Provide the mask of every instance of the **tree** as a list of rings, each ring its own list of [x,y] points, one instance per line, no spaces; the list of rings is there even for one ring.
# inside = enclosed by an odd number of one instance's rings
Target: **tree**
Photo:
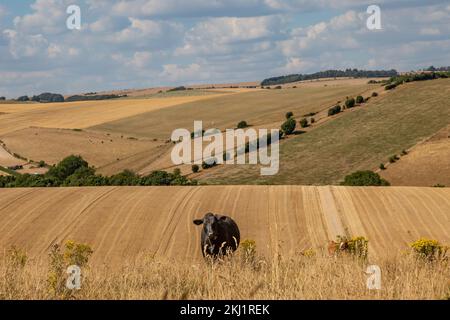
[[[200,169],[198,165],[194,164],[193,166],[192,164],[192,172],[195,173],[199,172],[199,168]]]
[[[282,124],[281,129],[284,133],[285,135],[289,135],[293,133],[295,130],[296,126],[296,122],[294,118],[289,118],[286,122]]]
[[[30,100],[28,96],[22,96],[16,99],[18,100],[16,101],[25,102]]]
[[[372,171],[358,171],[348,175],[347,175],[341,185],[348,186],[389,186],[390,184],[389,182],[381,178],[380,175]]]
[[[293,117],[294,116],[293,112],[287,112],[286,115],[286,119],[289,119]]]
[[[341,107],[342,106],[338,105],[334,107],[329,109],[328,112],[328,116],[332,116],[341,112]]]
[[[83,168],[88,168],[88,163],[80,156],[76,156],[72,155],[65,158],[57,165],[49,170],[48,175],[56,178],[62,182],[67,178],[73,174],[79,169],[85,167]]]
[[[378,93],[377,92],[373,92],[372,95],[372,97],[377,97],[378,95]]]
[[[243,129],[248,127],[248,125],[246,121],[240,121],[237,126],[238,129]]]
[[[308,122],[306,118],[304,118],[299,121],[301,122],[299,122],[301,127],[304,128],[308,127]]]
[[[350,98],[346,100],[345,104],[346,108],[348,108],[349,109],[354,107],[356,102],[354,98]]]
[[[364,98],[361,96],[357,96],[356,101],[357,104],[360,104],[364,102]]]

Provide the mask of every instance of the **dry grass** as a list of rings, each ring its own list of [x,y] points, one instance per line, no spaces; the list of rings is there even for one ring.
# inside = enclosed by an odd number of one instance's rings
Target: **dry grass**
[[[301,255],[292,258],[280,256],[272,261],[244,259],[241,252],[237,255],[220,263],[208,263],[202,262],[194,265],[184,262],[157,260],[150,255],[142,256],[119,269],[110,269],[107,265],[97,268],[87,267],[83,272],[82,285],[81,290],[67,294],[65,299],[149,299],[153,300],[166,299],[231,299],[235,300],[250,299],[411,299],[448,299],[450,290],[448,261],[431,263],[426,263],[407,254],[384,260],[370,261],[382,268],[382,290],[368,290],[366,284],[368,276],[365,271],[369,263],[356,260],[350,256],[330,257],[321,253],[313,255]],[[48,290],[48,264],[43,261],[29,261],[24,265],[5,255],[0,261],[0,299],[61,299]]]

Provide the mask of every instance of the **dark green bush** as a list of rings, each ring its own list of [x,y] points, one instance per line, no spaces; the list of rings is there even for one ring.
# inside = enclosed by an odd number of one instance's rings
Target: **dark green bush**
[[[385,89],[386,91],[395,89],[397,86],[397,84],[389,84],[385,86]]]
[[[126,170],[110,177],[105,177],[100,175],[96,175],[94,167],[89,167],[89,164],[79,156],[69,156],[56,165],[51,168],[47,174],[40,175],[20,174],[13,176],[0,177],[0,188],[11,187],[47,187],[106,186],[110,185],[114,186],[161,185],[197,185],[196,181],[187,179],[186,177],[181,176],[181,172],[175,171],[173,174],[162,171],[157,171],[153,172],[149,175],[142,177],[128,170]]]
[[[341,107],[342,106],[338,105],[334,107],[329,109],[328,112],[328,116],[332,116],[337,114],[341,112]]]
[[[346,100],[345,105],[347,109],[352,108],[354,107],[356,102],[354,98],[350,98]]]
[[[282,124],[281,129],[285,135],[291,135],[295,130],[296,126],[296,122],[294,118],[289,118],[286,122]]]
[[[308,122],[306,118],[304,118],[299,121],[301,122],[299,122],[301,127],[304,128],[308,127]]]
[[[192,172],[195,173],[199,172],[200,167],[198,165],[194,164],[193,166],[192,164]]]
[[[285,119],[289,119],[293,117],[294,116],[293,112],[287,112],[285,117],[287,118]]]
[[[246,121],[240,121],[237,126],[238,129],[243,129],[248,127],[248,125]]]
[[[364,98],[361,96],[357,96],[356,101],[357,104],[361,104],[364,103]]]
[[[358,171],[356,172],[351,174],[345,177],[344,181],[340,184],[342,185],[347,186],[390,186],[389,182],[381,178],[380,175],[372,171]]]

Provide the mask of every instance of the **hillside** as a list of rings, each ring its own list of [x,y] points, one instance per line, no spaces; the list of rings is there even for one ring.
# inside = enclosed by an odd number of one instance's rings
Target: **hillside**
[[[193,102],[141,114],[91,127],[92,130],[109,132],[149,138],[168,139],[174,129],[181,128],[192,129],[194,121],[202,120],[205,128],[217,128],[223,130],[229,128],[235,128],[239,121],[244,120],[256,127],[279,128],[279,123],[283,121],[285,113],[291,111],[297,114],[305,114],[322,110],[335,103],[343,100],[346,96],[359,94],[380,87],[376,85],[367,85],[367,79],[362,79],[358,82],[345,83],[327,86],[323,84],[319,86],[302,86],[295,89],[273,90],[256,90],[239,94],[216,97],[206,100]]]
[[[203,182],[211,184],[291,184],[322,185],[339,183],[348,173],[359,170],[376,170],[381,163],[386,163],[389,157],[411,147],[432,136],[450,123],[450,79],[440,79],[406,84],[364,105],[345,112],[334,119],[313,127],[305,134],[288,138],[280,145],[280,173],[272,177],[260,177],[258,168],[254,166],[222,166],[203,172],[198,178]],[[446,171],[448,177],[450,172]]]
[[[26,249],[31,257],[45,257],[51,245],[69,239],[90,244],[94,251],[93,264],[106,262],[117,265],[142,253],[151,253],[158,257],[175,258],[185,261],[201,260],[199,230],[191,221],[210,211],[233,216],[240,226],[242,238],[255,240],[261,253],[268,256],[279,253],[289,256],[311,248],[316,249],[326,247],[328,241],[342,234],[366,236],[370,241],[369,250],[372,257],[384,256],[407,249],[408,243],[422,237],[432,238],[449,244],[450,215],[450,189],[430,188],[356,188],[334,187],[270,186],[226,186],[222,187],[156,187],[28,189],[6,189],[0,191],[0,248],[7,248],[13,245]]]

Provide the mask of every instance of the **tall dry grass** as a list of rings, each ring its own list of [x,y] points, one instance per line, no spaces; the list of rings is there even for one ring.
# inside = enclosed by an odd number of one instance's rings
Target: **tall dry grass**
[[[23,261],[22,256],[11,257],[11,253],[5,253],[0,260],[0,299],[192,299],[448,299],[450,295],[450,273],[448,261],[424,262],[409,254],[372,262],[380,266],[382,271],[382,290],[367,290],[366,283],[368,276],[364,273],[369,262],[364,262],[347,255],[332,257],[322,253],[300,255],[291,258],[279,257],[271,261],[260,259],[255,255],[245,256],[242,252],[219,263],[203,262],[195,264],[177,261],[160,260],[148,255],[144,255],[118,269],[112,269],[105,265],[100,267],[88,266],[83,271],[82,286],[81,290],[60,296],[54,294],[48,287],[49,262],[41,260]]]

